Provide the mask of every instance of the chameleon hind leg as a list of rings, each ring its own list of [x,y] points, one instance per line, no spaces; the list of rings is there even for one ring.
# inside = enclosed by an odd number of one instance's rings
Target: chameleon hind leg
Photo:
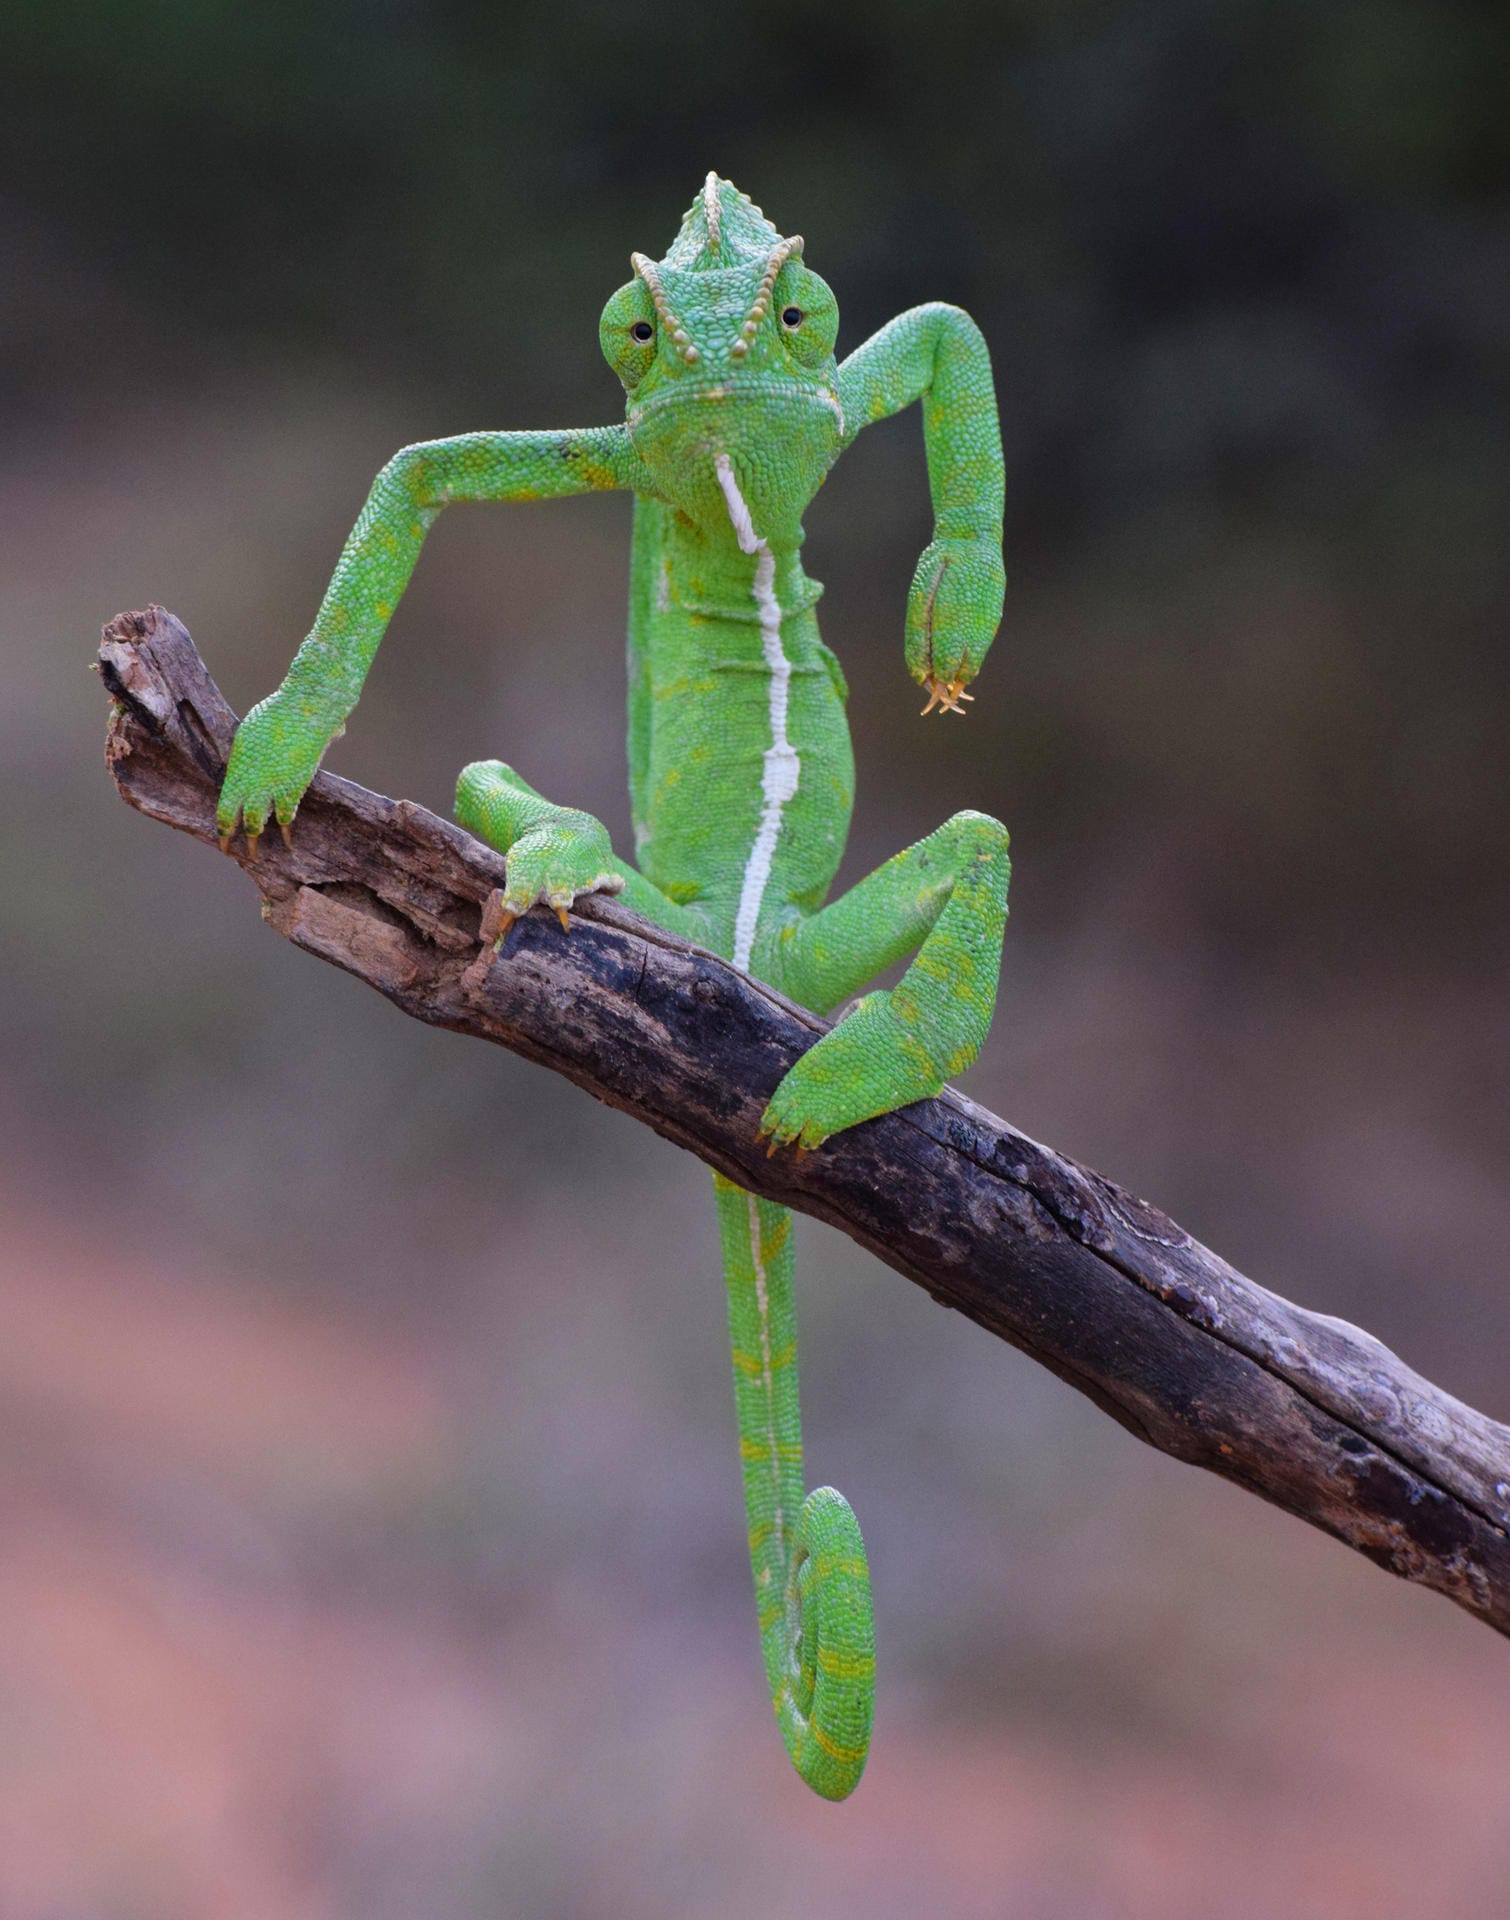
[[[551,906],[567,929],[567,910],[579,895],[597,891],[621,894],[627,905],[667,930],[694,939],[704,936],[700,921],[612,853],[607,830],[592,814],[550,803],[504,762],[494,760],[472,763],[459,775],[455,811],[459,823],[507,857],[506,888],[491,901],[488,924],[496,946],[517,916],[539,901]]]
[[[738,1426],[750,1552],[764,1663],[773,1705],[789,1755],[802,1778],[822,1796],[838,1801],[851,1793],[863,1771],[870,1737],[874,1683],[874,1643],[869,1574],[860,1529],[848,1502],[831,1487],[818,1488],[804,1499],[796,1347],[791,1214],[714,1174],[727,1295]]]
[[[961,812],[782,937],[778,985],[804,1005],[826,1012],[891,963],[918,949],[896,989],[871,993],[797,1061],[777,1087],[760,1129],[776,1144],[813,1148],[838,1131],[939,1092],[946,1080],[972,1064],[983,1042],[995,1004],[1010,873],[1007,831],[999,822],[978,812]]]

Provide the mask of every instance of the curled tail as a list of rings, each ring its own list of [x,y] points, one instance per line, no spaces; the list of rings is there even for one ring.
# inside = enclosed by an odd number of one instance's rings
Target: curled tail
[[[764,1661],[775,1712],[791,1759],[804,1780],[825,1798],[842,1799],[854,1789],[864,1768],[871,1728],[874,1687],[874,1643],[869,1574],[859,1525],[847,1501],[831,1487],[818,1488],[804,1500],[794,1312],[791,1214],[714,1174],[728,1303],[738,1426],[752,1567]]]

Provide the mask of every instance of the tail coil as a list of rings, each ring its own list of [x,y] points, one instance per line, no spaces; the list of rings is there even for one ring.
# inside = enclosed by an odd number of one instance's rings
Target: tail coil
[[[874,1643],[869,1574],[859,1524],[843,1495],[826,1486],[803,1498],[790,1213],[714,1175],[728,1302],[739,1436],[752,1567],[764,1661],[773,1704],[790,1757],[803,1779],[821,1795],[836,1800],[846,1797],[859,1781],[866,1760],[873,1712]]]

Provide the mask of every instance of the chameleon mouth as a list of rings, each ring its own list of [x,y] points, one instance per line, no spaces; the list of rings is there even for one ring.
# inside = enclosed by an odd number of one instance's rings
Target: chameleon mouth
[[[843,431],[843,414],[837,392],[831,388],[797,386],[789,380],[768,379],[754,380],[737,377],[691,386],[679,383],[670,390],[654,396],[630,411],[627,417],[631,427],[638,421],[657,413],[677,408],[688,408],[753,397],[803,403],[832,414]]]

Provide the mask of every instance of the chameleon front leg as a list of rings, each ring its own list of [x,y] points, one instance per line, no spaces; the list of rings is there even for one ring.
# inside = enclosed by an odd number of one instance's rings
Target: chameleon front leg
[[[869,994],[794,1064],[778,1086],[760,1125],[773,1144],[814,1148],[835,1132],[936,1093],[976,1058],[994,1012],[1010,874],[1007,830],[987,815],[962,811],[921,842],[895,856],[839,899],[795,927],[783,940],[778,985],[803,1004],[825,1012],[915,947],[919,951],[895,989]]]
[[[864,427],[920,399],[936,534],[917,564],[907,603],[905,654],[908,670],[930,698],[924,710],[963,712],[964,688],[976,675],[1000,622],[1005,584],[1001,550],[1004,504],[1004,465],[989,355],[979,328],[960,308],[934,302],[899,315],[863,344],[838,368],[847,446]]]
[[[607,828],[590,813],[550,803],[508,765],[496,760],[469,764],[458,778],[455,812],[459,823],[507,857],[506,887],[490,901],[483,935],[497,949],[516,918],[539,901],[551,907],[569,931],[567,910],[580,894],[599,891],[623,895],[627,905],[666,930],[694,940],[706,939],[706,929],[697,913],[670,900],[646,878],[612,853]]]
[[[280,688],[250,711],[237,731],[216,814],[223,847],[241,823],[251,849],[273,815],[287,836],[299,804],[328,746],[354,707],[376,650],[413,571],[425,536],[444,506],[453,502],[547,499],[612,488],[646,488],[650,483],[623,425],[577,431],[473,433],[404,448],[380,472],[340,558],[311,632],[300,647]]]

